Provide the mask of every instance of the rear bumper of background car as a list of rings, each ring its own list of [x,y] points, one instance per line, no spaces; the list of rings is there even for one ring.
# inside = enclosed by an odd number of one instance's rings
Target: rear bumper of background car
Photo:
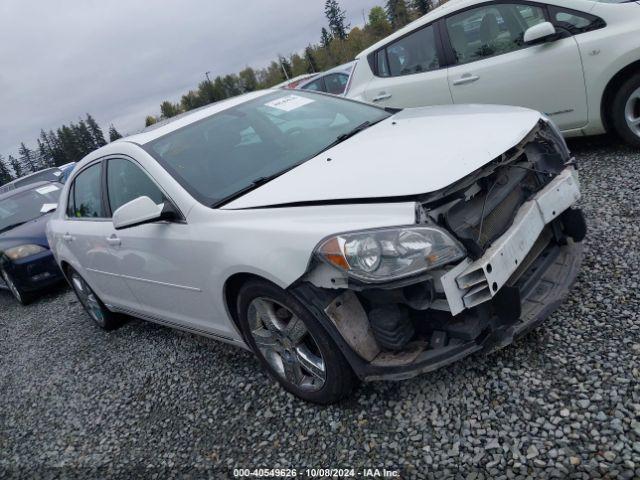
[[[502,292],[485,305],[482,314],[450,319],[448,327],[457,330],[458,339],[455,343],[439,348],[425,348],[424,342],[411,342],[400,355],[381,353],[369,361],[362,358],[347,342],[326,313],[341,297],[339,293],[330,293],[306,282],[297,286],[291,290],[296,297],[307,305],[336,341],[358,377],[364,381],[383,380],[402,380],[437,369],[477,352],[490,352],[510,344],[533,329],[559,307],[567,295],[578,274],[582,258],[582,244],[570,241],[565,245],[549,244],[516,283],[508,287],[504,287]]]
[[[18,288],[25,292],[33,292],[62,281],[64,278],[60,269],[57,264],[51,251],[47,251],[19,260],[10,263],[5,267]]]

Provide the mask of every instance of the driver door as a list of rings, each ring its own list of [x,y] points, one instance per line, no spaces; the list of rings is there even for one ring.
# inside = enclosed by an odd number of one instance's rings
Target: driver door
[[[525,45],[523,41],[524,33],[529,27],[547,21],[544,9],[533,4],[499,2],[471,9],[450,16],[442,21],[453,50],[456,64],[449,67],[448,80],[454,103],[474,103],[512,105],[527,107],[547,114],[564,130],[583,127],[587,122],[587,100],[581,59],[577,43],[571,36],[532,46]]]
[[[163,321],[190,328],[212,329],[211,307],[203,292],[203,278],[198,277],[199,268],[194,268],[198,261],[193,251],[189,225],[184,222],[159,221],[113,231],[112,249],[120,267],[119,274],[129,287],[138,302],[141,314]],[[123,205],[141,196],[147,196],[157,204],[170,201],[160,188],[142,168],[139,164],[130,159],[114,158],[108,160],[106,171],[107,196],[110,210],[114,212]]]

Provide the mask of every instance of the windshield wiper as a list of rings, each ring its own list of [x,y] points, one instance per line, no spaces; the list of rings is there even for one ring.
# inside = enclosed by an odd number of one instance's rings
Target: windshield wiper
[[[0,228],[0,233],[2,233],[11,230],[20,226],[27,223],[29,221],[22,221],[24,222],[20,222],[13,224],[9,225],[1,229]]]
[[[352,137],[364,130],[389,117],[385,117],[381,119],[374,122],[366,121],[355,127],[351,130],[336,137],[336,140],[332,142],[317,153],[313,156],[321,155],[320,154],[328,150]]]
[[[280,176],[299,165],[299,162],[286,169],[271,175],[267,176],[259,177],[251,181],[248,185],[233,193],[217,201],[210,206],[213,208],[217,208],[222,206],[263,185]]]

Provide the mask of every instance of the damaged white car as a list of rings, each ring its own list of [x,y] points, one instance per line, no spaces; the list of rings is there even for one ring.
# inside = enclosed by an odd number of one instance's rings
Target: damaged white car
[[[539,113],[521,108],[497,106],[450,106],[391,111],[318,93],[271,91],[253,93],[204,108],[106,146],[90,154],[77,166],[61,194],[59,207],[48,226],[48,238],[55,257],[91,318],[106,330],[115,327],[126,314],[219,339],[252,350],[269,373],[290,392],[310,402],[333,403],[349,394],[358,380],[402,379],[435,369],[473,353],[502,347],[536,326],[560,304],[578,272],[586,227],[581,211],[572,207],[580,196],[576,167],[558,130]]]

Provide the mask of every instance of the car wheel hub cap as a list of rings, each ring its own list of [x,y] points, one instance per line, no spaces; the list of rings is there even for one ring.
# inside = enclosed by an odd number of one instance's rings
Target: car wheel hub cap
[[[95,295],[86,283],[79,276],[74,274],[72,277],[72,284],[81,302],[88,312],[91,317],[96,321],[100,323],[103,321],[103,314],[102,309]]]
[[[315,340],[304,324],[302,320],[285,307],[273,300],[264,297],[260,297],[253,300],[249,306],[248,317],[252,337],[264,358],[279,376],[298,387],[307,391],[315,391],[322,388],[326,380],[326,371],[323,357]]]
[[[625,109],[625,118],[628,125],[631,130],[635,135],[640,136],[640,87],[632,93],[627,102]]]

